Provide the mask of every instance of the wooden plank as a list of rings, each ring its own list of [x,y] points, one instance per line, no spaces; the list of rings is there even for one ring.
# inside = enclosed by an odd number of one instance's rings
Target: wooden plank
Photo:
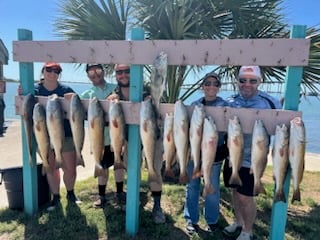
[[[273,135],[277,124],[286,124],[289,128],[290,120],[297,116],[302,117],[302,111],[295,111],[276,109],[255,109],[241,108],[219,107],[210,107],[206,106],[206,114],[212,116],[217,126],[218,131],[227,131],[228,120],[234,116],[238,116],[243,129],[244,133],[251,133],[255,120],[260,119],[264,121],[267,130],[270,135]],[[129,124],[139,125],[140,102],[133,102],[121,101],[121,105],[123,109],[126,123]],[[174,104],[160,104],[160,114],[163,121],[167,112],[174,112]],[[60,98],[65,113],[65,117],[69,119],[70,100],[64,98]],[[21,115],[21,106],[24,96],[16,96],[15,100],[16,114]],[[108,122],[108,118],[109,100],[99,100],[105,112],[105,121]],[[38,102],[45,106],[47,101],[47,97],[38,96]],[[87,110],[89,104],[89,100],[81,100],[84,107]],[[187,106],[190,119],[194,106]]]
[[[168,65],[249,65],[272,66],[307,66],[309,57],[310,39],[225,39],[223,40],[150,40],[136,41],[114,40],[80,40],[58,41],[13,41],[13,60],[23,62],[41,62],[52,61],[68,63],[103,63],[107,64],[114,63],[139,64],[152,64],[156,56],[162,51],[168,53]]]

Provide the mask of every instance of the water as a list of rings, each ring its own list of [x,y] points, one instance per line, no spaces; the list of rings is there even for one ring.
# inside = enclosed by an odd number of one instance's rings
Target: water
[[[302,97],[300,102],[299,109],[302,113],[303,119],[306,127],[307,139],[307,143],[306,147],[308,152],[320,154],[320,113],[319,108],[320,104],[320,100],[313,96],[307,96],[306,98]],[[5,114],[5,120],[14,119],[20,119],[20,116],[15,114],[14,97],[17,93],[18,83],[12,82],[8,82],[6,87],[7,91],[4,95],[6,105]],[[81,93],[90,87],[90,84],[86,83],[66,83],[71,87],[78,93]],[[190,104],[191,102],[203,95],[200,91],[198,91],[185,101],[186,104]],[[234,93],[229,91],[219,92],[219,96],[225,98]],[[274,96],[279,98],[282,96],[274,94]]]

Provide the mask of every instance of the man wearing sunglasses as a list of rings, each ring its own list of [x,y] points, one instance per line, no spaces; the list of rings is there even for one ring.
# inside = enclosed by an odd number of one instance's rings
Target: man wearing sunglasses
[[[125,64],[116,64],[114,70],[115,68],[115,75],[118,85],[114,92],[114,94],[110,95],[108,99],[117,99],[125,101],[129,101],[130,77],[130,66]],[[162,210],[161,206],[162,184],[162,178],[160,183],[156,183],[152,182],[150,184],[151,194],[153,198],[154,202],[153,211],[152,211],[154,223],[158,224],[166,222],[165,216]],[[156,148],[155,158],[162,158],[162,148]],[[145,85],[144,88],[143,99],[150,97],[150,92]],[[160,166],[155,166],[157,173],[161,176],[161,170],[162,164],[158,165]],[[157,144],[162,146],[162,139],[157,139]],[[161,162],[160,160],[155,162]]]
[[[86,64],[86,72],[88,77],[92,83],[92,87],[81,94],[81,98],[89,99],[95,97],[102,100],[104,99],[108,99],[108,95],[109,97],[115,89],[117,85],[109,83],[105,80],[105,73],[102,64]],[[104,133],[105,137],[104,142],[105,146],[104,153],[101,163],[102,166],[105,170],[103,176],[98,176],[98,188],[99,198],[93,203],[94,207],[99,208],[103,208],[107,201],[106,193],[106,189],[108,181],[109,173],[109,169],[114,163],[114,155],[110,147],[111,140],[110,139],[109,130],[108,126],[105,126]],[[124,170],[120,169],[114,171],[117,189],[117,199],[121,205],[125,199],[123,191],[123,186]]]
[[[232,187],[232,200],[235,216],[235,222],[224,228],[223,233],[229,237],[238,237],[237,240],[245,240],[253,239],[252,231],[256,216],[256,205],[253,193],[253,189],[254,181],[253,174],[250,174],[251,160],[251,154],[252,134],[244,134],[244,152],[242,166],[239,171],[240,178],[243,184],[242,186],[230,186],[228,182],[231,175],[231,168],[229,168],[226,160],[224,167],[223,174],[225,186]],[[231,107],[242,108],[267,109],[281,109],[282,107],[279,101],[266,93],[258,90],[259,85],[261,84],[262,78],[261,72],[259,66],[242,66],[239,71],[237,81],[239,93],[227,99]]]
[[[219,135],[219,139],[216,156],[211,171],[211,176],[210,180],[216,192],[207,194],[204,200],[204,216],[207,223],[209,232],[213,232],[217,229],[219,216],[220,188],[220,172],[223,160],[228,156],[228,150],[225,143],[225,134],[221,132]],[[199,203],[201,179],[200,177],[193,177],[194,167],[194,163],[192,160],[188,162],[187,169],[187,173],[190,180],[186,186],[186,196],[184,210],[184,216],[187,223],[186,230],[191,235],[199,231],[199,227],[198,223],[199,219]],[[219,75],[213,72],[208,72],[203,78],[201,85],[204,94],[205,95],[191,104],[194,105],[201,105],[219,107],[228,106],[227,102],[217,95],[221,86],[221,81]]]

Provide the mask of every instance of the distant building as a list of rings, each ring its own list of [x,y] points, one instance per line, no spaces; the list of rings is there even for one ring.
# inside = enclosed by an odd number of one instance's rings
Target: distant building
[[[4,77],[3,71],[3,67],[4,63],[6,66],[8,63],[9,56],[8,51],[1,39],[0,40],[0,93],[6,92],[5,91],[5,82],[3,81]]]

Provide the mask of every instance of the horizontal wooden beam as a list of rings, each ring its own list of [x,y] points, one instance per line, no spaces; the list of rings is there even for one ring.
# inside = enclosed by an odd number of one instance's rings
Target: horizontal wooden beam
[[[297,116],[301,117],[303,112],[297,111],[265,109],[267,110],[241,108],[219,107],[206,107],[206,114],[212,116],[217,126],[218,131],[227,131],[228,120],[234,116],[238,116],[244,133],[251,133],[256,119],[260,119],[263,120],[269,134],[274,136],[276,125],[279,124],[283,124],[290,125],[290,120]],[[122,101],[121,105],[123,109],[126,123],[139,125],[140,103],[135,103]],[[174,104],[160,104],[160,114],[163,121],[166,113],[174,111]],[[21,108],[24,96],[16,96],[15,99],[16,114],[21,116],[22,110]],[[70,100],[65,98],[60,98],[64,110],[67,118],[69,118]],[[108,119],[109,100],[99,100],[104,110],[106,123]],[[39,103],[45,106],[48,98],[39,96],[37,98]],[[89,100],[82,100],[82,104],[87,111],[88,108]],[[193,106],[187,106],[190,119],[193,110]]]
[[[249,65],[272,66],[307,66],[309,57],[310,39],[225,39],[223,40],[150,40],[136,41],[114,40],[80,40],[58,41],[13,41],[13,60],[21,62],[39,62],[54,61],[64,63],[97,63],[112,64],[116,63],[135,64],[141,65],[148,64],[152,64],[156,56],[162,51],[168,54],[168,65]]]

